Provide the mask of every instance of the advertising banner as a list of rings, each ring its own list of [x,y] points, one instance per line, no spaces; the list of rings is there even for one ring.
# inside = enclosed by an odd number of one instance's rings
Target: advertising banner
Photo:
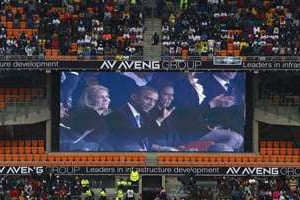
[[[285,168],[279,167],[135,167],[140,173],[142,175],[185,175],[190,174],[197,176],[280,176],[284,176],[288,175],[295,176],[300,176],[300,168],[295,168],[289,167]],[[0,175],[27,175],[35,173],[36,174],[41,174],[45,172],[50,173],[50,172],[59,175],[78,175],[82,174],[89,175],[125,175],[129,174],[132,169],[131,167],[111,167],[107,166],[103,167],[99,166],[100,167],[95,166],[79,167],[72,166],[68,167],[51,167],[53,168],[38,166],[16,166],[12,167],[0,167]]]
[[[263,58],[247,60],[240,57],[214,57],[213,59],[185,60],[176,60],[150,61],[122,61],[108,60],[104,61],[88,60],[60,61],[50,60],[52,61],[28,60],[14,60],[0,61],[0,69],[5,70],[32,70],[36,69],[41,70],[89,70],[112,71],[185,71],[222,70],[236,70],[240,71],[265,70],[300,70],[300,62],[299,58],[287,59],[261,59]]]

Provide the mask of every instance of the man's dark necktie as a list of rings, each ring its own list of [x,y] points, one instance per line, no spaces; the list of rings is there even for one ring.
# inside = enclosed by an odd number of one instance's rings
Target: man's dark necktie
[[[234,89],[230,83],[226,83],[225,86],[227,89],[226,93],[224,93],[228,96],[235,96]]]

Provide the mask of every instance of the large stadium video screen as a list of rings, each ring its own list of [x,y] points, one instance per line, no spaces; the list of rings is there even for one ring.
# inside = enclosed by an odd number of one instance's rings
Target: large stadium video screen
[[[245,96],[246,74],[242,72],[131,72],[84,72],[66,71],[60,73],[60,110],[59,133],[59,151],[79,151],[104,152],[115,151],[126,152],[130,151],[165,152],[177,151],[198,152],[244,152],[246,115]]]

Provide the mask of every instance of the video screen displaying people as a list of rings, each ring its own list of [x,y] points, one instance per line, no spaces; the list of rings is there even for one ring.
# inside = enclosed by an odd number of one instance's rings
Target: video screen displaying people
[[[244,152],[245,116],[246,116],[245,97],[245,72],[239,72],[109,72],[79,72],[68,71],[60,73],[60,138],[59,147],[60,151],[90,151],[94,152],[103,151],[139,151],[162,152],[179,151],[208,152]]]

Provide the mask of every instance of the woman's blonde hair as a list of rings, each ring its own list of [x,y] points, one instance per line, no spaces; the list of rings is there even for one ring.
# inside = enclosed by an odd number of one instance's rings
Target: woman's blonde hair
[[[85,88],[79,100],[79,106],[82,107],[88,107],[94,109],[94,105],[91,104],[92,98],[100,91],[106,91],[108,94],[109,90],[109,89],[101,85],[93,85]]]

